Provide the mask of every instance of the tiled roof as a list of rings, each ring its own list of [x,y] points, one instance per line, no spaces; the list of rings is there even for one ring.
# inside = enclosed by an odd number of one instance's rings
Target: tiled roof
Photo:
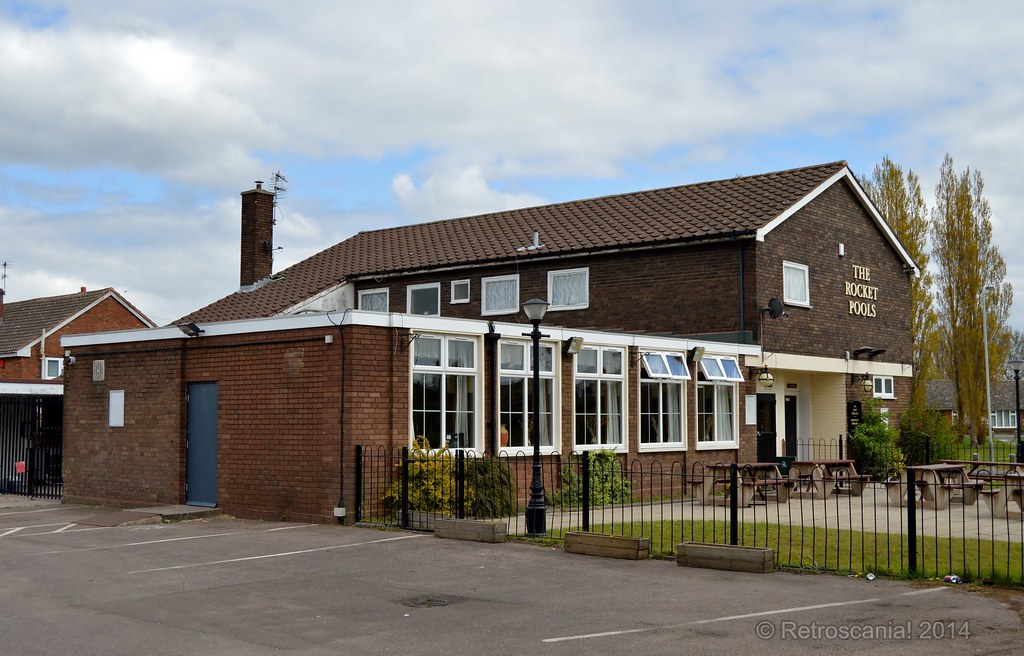
[[[2,317],[0,317],[0,354],[10,354],[40,339],[43,331],[51,329],[73,315],[89,306],[113,289],[102,289],[58,296],[40,298],[4,303]]]
[[[943,410],[952,410],[955,406],[955,388],[952,380],[931,380],[926,382],[926,405],[931,408]],[[991,386],[992,399],[991,406],[993,411],[1002,410],[1013,410],[1016,403],[1016,393],[1014,381],[1000,380],[993,380]]]
[[[544,248],[533,252],[545,255],[584,253],[619,247],[644,246],[753,234],[846,167],[845,161],[758,175],[638,192],[359,233],[273,276],[273,280],[250,292],[236,292],[183,318],[192,321],[223,321],[276,315],[325,289],[350,278],[378,274],[412,272],[431,268],[505,261],[516,257],[516,247],[530,245],[535,230]]]

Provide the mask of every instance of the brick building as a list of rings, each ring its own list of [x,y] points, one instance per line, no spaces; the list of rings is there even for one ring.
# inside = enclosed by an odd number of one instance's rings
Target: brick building
[[[546,454],[605,447],[642,460],[723,461],[760,459],[795,452],[799,440],[845,434],[848,403],[870,395],[882,399],[895,422],[908,400],[911,369],[909,289],[916,267],[843,162],[780,172],[361,233],[273,275],[273,194],[259,187],[243,193],[240,290],[181,319],[180,325],[123,335],[68,337],[63,342],[79,362],[68,374],[67,498],[143,503],[193,502],[219,505],[238,515],[317,518],[353,502],[352,456],[355,445],[407,445],[420,436],[432,446],[488,451],[523,449],[530,430],[530,350],[522,301],[535,297],[549,300],[541,352],[541,446]],[[207,455],[190,451],[205,439]]]

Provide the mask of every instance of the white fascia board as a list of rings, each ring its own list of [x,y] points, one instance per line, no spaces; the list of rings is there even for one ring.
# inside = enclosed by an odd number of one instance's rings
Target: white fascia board
[[[5,354],[0,354],[0,359],[6,358],[23,357],[31,357],[31,347],[37,342],[33,342],[33,343],[27,346],[21,348],[17,351],[11,353]]]
[[[905,249],[872,202],[867,196],[848,167],[843,168],[773,220],[757,230],[756,240],[763,242],[766,235],[772,231],[812,201],[838,181],[844,179],[848,180],[861,203],[878,227],[882,230],[890,244],[899,254],[904,263],[913,268],[915,276],[920,276],[920,270]]]
[[[886,362],[877,362],[869,360],[846,360],[842,358],[833,358],[782,353],[772,353],[766,357],[769,369],[774,369],[821,373],[858,374],[867,374],[900,377],[913,377],[913,366],[909,364]],[[759,367],[763,366],[763,360],[757,356],[747,356],[743,365]]]
[[[56,396],[63,395],[63,384],[54,384],[31,382],[0,382],[0,395],[47,395]]]
[[[293,305],[279,313],[279,317],[289,315],[294,312],[297,312],[315,302],[347,286],[353,285],[345,279]]]
[[[480,336],[490,332],[491,322],[484,320],[451,318],[397,313],[387,313],[348,309],[340,312],[312,313],[217,323],[196,323],[203,332],[196,338],[187,338],[176,326],[90,334],[69,335],[62,337],[61,343],[64,348],[135,342],[190,339],[312,328],[334,328],[344,325],[357,325],[407,329],[411,331]],[[613,346],[633,346],[650,350],[685,351],[696,346],[702,346],[710,353],[726,355],[749,356],[760,354],[760,346],[681,338],[652,336],[548,326],[541,324],[541,331],[547,335],[545,339],[561,341],[572,336],[584,337],[585,343]],[[507,338],[519,338],[533,329],[530,324],[492,322],[496,332]]]

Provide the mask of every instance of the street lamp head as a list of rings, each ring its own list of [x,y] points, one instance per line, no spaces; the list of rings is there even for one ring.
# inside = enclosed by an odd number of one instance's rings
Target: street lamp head
[[[1008,366],[1016,373],[1014,374],[1019,374],[1022,369],[1024,369],[1024,360],[1016,359],[1008,361]]]
[[[534,298],[523,303],[523,309],[529,321],[534,322],[538,322],[542,320],[549,306],[549,303],[540,299]]]

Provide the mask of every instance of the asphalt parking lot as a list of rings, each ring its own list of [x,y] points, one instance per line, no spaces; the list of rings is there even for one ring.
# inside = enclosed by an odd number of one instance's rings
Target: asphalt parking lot
[[[969,587],[776,572],[762,575],[682,568],[669,561],[632,562],[593,558],[523,543],[492,545],[442,540],[423,534],[337,526],[258,522],[221,518],[167,524],[103,527],[82,524],[99,509],[45,504],[3,508],[0,502],[0,638],[5,653],[98,655],[123,654],[456,654],[624,654],[718,654],[758,653],[1020,654],[1024,633],[1014,594],[988,595]]]

